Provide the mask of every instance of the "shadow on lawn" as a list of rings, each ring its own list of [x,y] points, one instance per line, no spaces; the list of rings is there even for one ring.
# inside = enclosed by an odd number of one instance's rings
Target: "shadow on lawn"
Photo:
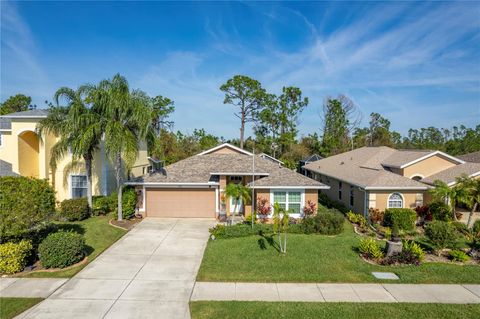
[[[267,235],[260,233],[262,234],[258,234],[262,237],[260,238],[259,238],[257,242],[260,249],[262,250],[266,250],[267,248],[266,244],[268,243],[269,245],[279,252],[280,252],[280,248],[276,241],[274,240],[273,235]]]

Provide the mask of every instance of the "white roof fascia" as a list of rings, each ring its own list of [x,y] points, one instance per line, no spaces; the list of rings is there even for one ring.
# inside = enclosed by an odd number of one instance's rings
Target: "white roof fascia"
[[[202,155],[207,154],[222,148],[224,147],[228,147],[237,151],[244,154],[249,155],[253,155],[252,153],[235,146],[231,144],[228,143],[224,143],[215,147],[204,151],[196,155]]]

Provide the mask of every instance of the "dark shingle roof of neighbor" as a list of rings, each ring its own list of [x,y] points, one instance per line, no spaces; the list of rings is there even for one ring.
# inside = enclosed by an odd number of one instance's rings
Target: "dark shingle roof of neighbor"
[[[3,115],[0,117],[7,118],[33,118],[38,117],[38,118],[42,117],[46,117],[48,115],[49,111],[48,109],[31,109],[33,110],[29,110],[20,112],[16,112]]]
[[[313,162],[319,160],[321,160],[323,157],[317,154],[313,154],[302,160],[300,161],[306,163]]]
[[[138,183],[208,183],[211,179],[212,174],[231,175],[250,175],[252,172],[252,155],[242,154],[230,154],[208,153],[210,154],[195,155],[170,165],[164,167],[162,171],[151,173],[135,179],[131,182]],[[325,185],[282,166],[270,160],[255,156],[255,174],[265,176],[255,181],[255,186],[271,186],[275,187],[290,186],[302,186],[314,188],[318,188],[325,187]]]
[[[19,176],[19,175],[13,172],[12,169],[12,164],[2,160],[0,160],[0,176]]]
[[[467,162],[480,163],[480,151],[476,151],[478,152],[474,152],[462,155],[456,157]]]

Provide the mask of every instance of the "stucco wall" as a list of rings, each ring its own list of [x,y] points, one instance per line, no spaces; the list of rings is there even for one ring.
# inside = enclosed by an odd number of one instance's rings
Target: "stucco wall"
[[[439,155],[435,155],[419,162],[404,168],[403,171],[403,176],[410,178],[416,175],[421,175],[419,176],[427,177],[434,174],[456,165],[457,164],[448,159]]]
[[[398,193],[402,195],[403,199],[403,208],[409,208],[413,209],[424,202],[425,198],[424,197],[424,192],[416,191],[376,191],[374,192],[370,192],[369,199],[370,197],[369,206],[371,208],[377,208],[381,210],[384,210],[388,208],[388,199],[392,193]]]
[[[316,179],[321,182],[331,187],[330,189],[324,190],[322,188],[321,192],[324,193],[331,199],[342,203],[348,208],[355,212],[363,214],[365,210],[365,193],[358,188],[357,186],[353,186],[354,201],[353,206],[350,203],[350,194],[351,184],[342,181],[342,196],[340,200],[339,195],[339,180],[329,177],[323,176],[320,178],[319,174],[316,174]]]

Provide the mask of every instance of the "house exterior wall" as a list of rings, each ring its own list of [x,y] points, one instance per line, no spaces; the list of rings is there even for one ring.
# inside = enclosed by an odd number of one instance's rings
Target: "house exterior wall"
[[[376,208],[383,211],[388,208],[388,199],[392,193],[398,193],[402,196],[403,200],[403,208],[409,208],[413,209],[424,204],[425,199],[425,195],[424,197],[425,192],[417,191],[402,191],[404,190],[398,191],[392,190],[390,191],[380,191],[370,192],[369,208]]]
[[[11,131],[2,131],[2,145],[0,148],[0,159],[12,164],[12,168],[13,172],[27,176],[33,176],[43,179],[48,179],[56,193],[56,199],[60,201],[71,198],[71,193],[70,176],[76,174],[84,176],[85,172],[83,160],[78,160],[78,165],[72,166],[72,156],[67,153],[62,160],[58,161],[57,166],[54,172],[50,166],[51,150],[59,138],[49,134],[45,134],[39,139],[37,156],[30,152],[32,143],[26,143],[22,137],[28,137],[29,142],[33,142],[33,134],[35,134],[37,125],[40,119],[30,118],[32,119],[12,119]],[[93,195],[105,195],[109,194],[116,189],[116,183],[113,164],[106,156],[101,144],[100,151],[95,152],[92,171],[92,189]],[[139,167],[148,165],[147,152],[146,146],[140,146],[140,150],[134,166]],[[134,177],[142,175],[140,169],[133,174]],[[30,168],[25,174],[23,167]]]
[[[342,182],[334,178],[315,173],[314,176],[316,180],[330,186],[330,189],[322,189],[321,192],[327,195],[331,199],[340,202],[353,211],[357,213],[364,214],[366,206],[365,203],[365,192],[359,189],[359,187],[350,184],[346,182]],[[353,205],[351,205],[350,200],[350,195],[351,187],[353,187]],[[342,197],[339,199],[340,182],[341,182]]]
[[[416,175],[419,175],[423,177],[427,177],[434,174],[457,165],[457,164],[446,158],[439,155],[435,155],[423,160],[419,162],[406,167],[403,169],[403,173],[402,175],[406,177],[411,178]]]

